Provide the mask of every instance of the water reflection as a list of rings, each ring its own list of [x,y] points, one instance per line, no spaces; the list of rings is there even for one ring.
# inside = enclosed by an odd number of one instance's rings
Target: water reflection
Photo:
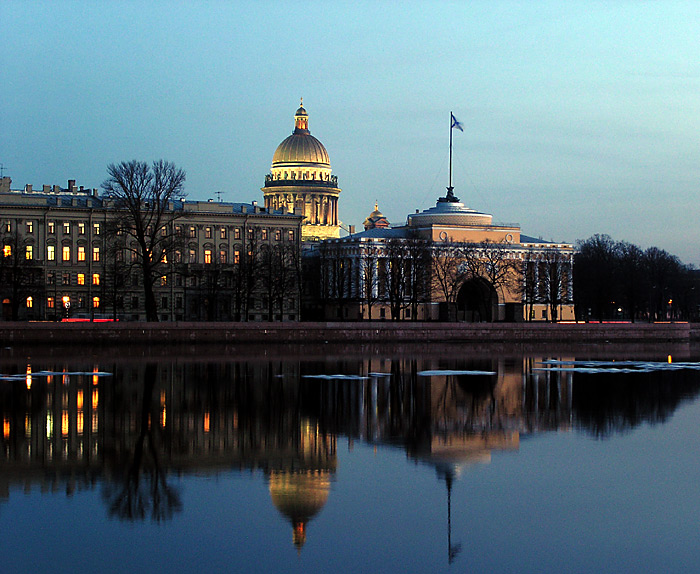
[[[582,373],[566,366],[573,356],[477,358],[403,357],[386,358],[345,356],[332,358],[266,359],[188,362],[179,360],[133,362],[102,361],[99,365],[18,363],[4,366],[6,376],[0,384],[0,413],[3,425],[0,495],[7,499],[13,487],[55,491],[63,488],[69,497],[77,490],[100,488],[107,515],[126,521],[173,521],[188,503],[178,486],[177,476],[189,473],[212,474],[232,470],[258,473],[265,479],[271,502],[290,525],[292,543],[300,550],[306,541],[308,525],[322,512],[340,475],[337,451],[338,438],[402,450],[416,463],[430,465],[445,488],[447,507],[447,552],[450,563],[460,552],[460,544],[452,541],[452,484],[472,465],[488,463],[495,451],[518,451],[522,436],[577,428],[601,438],[644,423],[663,423],[683,401],[698,395],[700,384],[692,371],[649,373]],[[562,368],[543,368],[554,359]],[[98,377],[101,372],[113,373],[112,377]]]

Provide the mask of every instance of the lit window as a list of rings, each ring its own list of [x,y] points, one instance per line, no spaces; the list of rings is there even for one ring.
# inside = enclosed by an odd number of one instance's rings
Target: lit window
[[[161,236],[163,237],[167,237],[168,234],[168,230],[166,226],[163,226],[161,229]]]
[[[70,256],[70,246],[63,246],[62,251],[62,260],[65,261],[70,261],[71,257]]]
[[[85,223],[83,222],[79,222],[78,225],[78,231],[79,235],[84,235],[85,233]]]
[[[3,253],[4,257],[10,257],[12,253],[12,249],[11,246],[6,244],[3,248]]]
[[[55,246],[51,245],[50,245],[48,246],[47,247],[47,260],[52,261],[56,260],[55,259]]]
[[[93,308],[97,309],[100,305],[100,299],[98,296],[94,296],[96,297],[93,297]]]
[[[254,235],[254,231],[253,228],[248,228],[248,237],[252,239]]]
[[[235,252],[234,250],[234,264],[239,264],[240,262],[240,251],[236,250]]]
[[[33,221],[27,221],[26,224],[26,233],[28,234],[32,234],[33,232]]]
[[[93,261],[95,262],[99,262],[100,260],[100,248],[98,247],[93,247]]]
[[[11,222],[9,221],[7,221],[5,225],[5,231],[8,233],[12,232],[11,231]]]
[[[33,246],[29,245],[27,245],[25,249],[25,256],[27,260],[32,260],[33,258]]]
[[[241,239],[241,232],[240,228],[235,228],[234,231],[234,239],[239,240]]]
[[[180,225],[176,225],[175,228],[175,234],[178,236],[182,236],[182,226]]]
[[[196,263],[196,250],[192,249],[190,249],[189,252],[189,262],[192,263]]]
[[[190,226],[189,229],[189,237],[194,238],[196,237],[196,227],[192,226]]]
[[[262,240],[267,240],[268,238],[268,231],[267,229],[263,229],[262,228],[261,233]]]
[[[219,259],[221,264],[226,264],[227,262],[227,251],[223,249],[221,250],[220,251],[220,255]]]
[[[78,273],[77,276],[77,284],[80,285],[85,285],[85,274],[83,273]]]
[[[281,239],[281,230],[277,229],[275,231],[275,241],[280,241]]]
[[[93,229],[94,235],[100,235],[100,223],[94,223],[93,225]]]
[[[221,227],[220,232],[220,238],[223,239],[227,239],[227,230],[225,227]]]
[[[205,229],[205,238],[210,239],[212,238],[212,228],[207,226]]]
[[[167,276],[163,275],[160,279],[160,285],[162,286],[166,286],[167,284]]]
[[[49,221],[48,224],[48,233],[51,234],[55,234],[55,222],[51,221]]]
[[[33,308],[33,299],[30,295],[26,300],[26,307],[29,308]]]
[[[70,272],[63,272],[62,277],[62,285],[70,285],[70,282],[71,276]]]
[[[92,276],[92,284],[95,285],[99,285],[100,283],[100,274],[98,273],[94,273]]]
[[[55,301],[53,297],[48,297],[47,300],[47,308],[52,309],[55,307],[54,301]]]
[[[175,258],[174,256],[175,263],[182,263],[182,252],[178,250],[176,251],[175,252]]]
[[[78,261],[81,262],[85,261],[85,247],[83,246],[78,246]]]
[[[64,230],[64,234],[69,235],[70,233],[71,228],[70,227],[70,222],[64,222],[63,226]]]
[[[289,230],[288,233],[288,240],[290,241],[294,241],[294,230]]]
[[[210,249],[205,249],[204,254],[204,260],[205,264],[211,264],[212,262],[212,250]]]

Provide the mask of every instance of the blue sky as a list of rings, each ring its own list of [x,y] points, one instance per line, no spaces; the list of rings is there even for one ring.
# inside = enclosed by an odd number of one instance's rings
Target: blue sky
[[[207,199],[222,191],[224,201],[262,201],[261,188],[276,146],[293,130],[293,116],[302,95],[310,118],[309,130],[325,144],[341,188],[340,215],[344,223],[359,226],[377,202],[392,224],[403,224],[408,213],[431,207],[447,185],[450,110],[464,124],[465,132],[454,134],[453,182],[455,193],[467,206],[494,214],[494,221],[519,222],[526,234],[570,242],[601,232],[645,246],[656,245],[700,266],[700,33],[700,2],[589,1],[327,2],[42,2],[3,0],[0,4],[0,69],[3,91],[0,101],[0,162],[16,188],[77,181],[78,185],[99,188],[109,163],[132,159],[173,161],[188,171],[187,190],[191,199]]]

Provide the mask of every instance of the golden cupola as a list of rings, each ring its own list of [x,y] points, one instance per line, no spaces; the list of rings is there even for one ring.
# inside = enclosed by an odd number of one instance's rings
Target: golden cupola
[[[265,207],[270,210],[280,210],[286,213],[294,213],[305,217],[302,227],[302,239],[306,241],[315,241],[339,236],[340,224],[338,217],[338,198],[340,191],[337,184],[337,177],[332,175],[329,155],[324,145],[309,132],[309,117],[302,100],[301,105],[296,111],[294,118],[294,131],[278,145],[274,153],[270,172],[265,179],[265,185],[262,189],[265,200]]]

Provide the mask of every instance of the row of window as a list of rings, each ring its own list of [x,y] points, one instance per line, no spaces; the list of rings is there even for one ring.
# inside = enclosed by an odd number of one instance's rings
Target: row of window
[[[84,235],[86,231],[86,222],[80,222],[74,224],[69,221],[63,221],[62,226],[64,235],[71,235],[73,225],[77,226],[77,231],[78,235]],[[212,239],[217,228],[207,225],[204,229],[205,238]],[[56,233],[56,221],[47,221],[47,233],[51,235]],[[27,234],[34,234],[34,221],[25,221],[25,229]],[[218,232],[220,239],[228,239],[228,227],[219,227]],[[188,227],[188,237],[193,238],[197,238],[197,227],[193,225]],[[93,223],[93,235],[101,235],[101,223]],[[282,240],[282,230],[275,228],[273,236],[276,241]],[[262,241],[269,239],[269,233],[268,229],[263,228],[260,231]],[[175,225],[175,235],[182,236],[185,228],[181,225]],[[234,228],[234,240],[241,240],[241,228]],[[12,221],[6,221],[5,226],[5,233],[11,233],[12,229]],[[287,230],[287,240],[292,241],[295,239],[294,230]],[[254,228],[250,227],[248,230],[249,237],[254,237]],[[163,227],[163,235],[167,234],[167,229]]]
[[[61,285],[68,286],[72,284],[73,278],[73,274],[69,272],[63,272],[61,275]],[[86,285],[86,273],[77,273],[75,276],[75,285]],[[47,285],[56,285],[56,273],[52,272],[47,272]],[[100,273],[94,273],[90,276],[92,285],[100,285]]]
[[[27,234],[34,234],[34,221],[29,220],[25,222],[25,230]],[[48,234],[56,234],[56,222],[50,220],[47,224],[47,230]],[[71,222],[67,221],[62,224],[64,235],[70,235],[72,227]],[[84,235],[86,231],[86,223],[82,222],[77,222],[78,235]],[[100,235],[101,231],[101,223],[93,223],[93,231],[94,235]],[[8,233],[12,232],[12,221],[7,221],[4,226],[5,232]]]
[[[70,296],[64,296],[58,300],[58,305],[63,307],[66,310],[71,307],[72,302]],[[85,309],[87,298],[83,295],[77,296],[77,308]],[[56,302],[56,298],[52,297],[47,297],[47,309],[55,309],[57,305]],[[95,310],[100,307],[100,297],[96,296],[92,298],[92,306]],[[34,300],[31,296],[26,298],[26,308],[33,308],[34,304]]]

